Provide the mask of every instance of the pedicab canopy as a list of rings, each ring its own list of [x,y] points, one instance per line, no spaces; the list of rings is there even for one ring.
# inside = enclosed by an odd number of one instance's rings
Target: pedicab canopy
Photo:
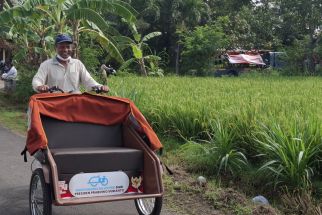
[[[68,122],[76,122],[91,123],[103,125],[109,125],[118,124],[126,121],[129,117],[135,126],[135,129],[146,136],[150,143],[150,148],[153,150],[157,150],[163,147],[156,134],[139,110],[131,100],[123,98],[109,96],[97,95],[87,93],[81,94],[56,94],[44,93],[31,96],[29,104],[29,114],[30,118],[26,143],[26,149],[31,155],[39,149],[46,149],[48,142],[41,121],[41,115]]]

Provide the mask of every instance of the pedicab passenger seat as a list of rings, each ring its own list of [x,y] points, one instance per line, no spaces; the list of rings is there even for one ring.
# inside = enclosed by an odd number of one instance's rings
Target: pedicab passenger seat
[[[143,153],[141,150],[125,147],[124,147],[122,135],[122,124],[108,126],[88,123],[74,122],[67,122],[43,116],[41,116],[42,122],[48,142],[48,146],[56,163],[60,180],[68,180],[74,175],[81,172],[87,173],[90,172],[102,172],[117,171],[121,170],[127,173],[143,171]]]

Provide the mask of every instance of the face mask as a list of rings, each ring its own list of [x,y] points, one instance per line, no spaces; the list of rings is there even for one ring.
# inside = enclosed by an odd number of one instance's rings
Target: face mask
[[[57,58],[62,61],[69,61],[71,58],[71,56],[67,57],[69,58],[64,58],[57,54]]]

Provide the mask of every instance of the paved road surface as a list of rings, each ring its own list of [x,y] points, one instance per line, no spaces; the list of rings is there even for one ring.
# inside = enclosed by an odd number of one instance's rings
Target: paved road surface
[[[28,163],[25,163],[20,153],[24,147],[25,139],[12,133],[0,125],[0,215],[28,215],[29,205],[28,195],[29,193],[29,183],[31,175],[30,167],[31,157],[28,157]],[[53,206],[53,215],[89,215],[87,214],[96,215],[132,215],[137,214],[133,201],[121,201],[123,202],[101,203],[88,205],[72,206],[67,206],[61,207]],[[171,215],[164,210],[162,214],[165,215]]]

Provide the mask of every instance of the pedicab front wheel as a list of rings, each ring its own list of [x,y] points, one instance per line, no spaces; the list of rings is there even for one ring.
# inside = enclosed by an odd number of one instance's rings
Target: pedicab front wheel
[[[52,202],[50,186],[49,184],[46,184],[44,176],[42,169],[37,169],[33,172],[30,183],[29,198],[30,215],[51,215],[52,213]]]
[[[140,215],[159,215],[161,211],[163,198],[161,197],[158,197],[154,198],[149,198],[135,199],[135,205],[137,210]]]

